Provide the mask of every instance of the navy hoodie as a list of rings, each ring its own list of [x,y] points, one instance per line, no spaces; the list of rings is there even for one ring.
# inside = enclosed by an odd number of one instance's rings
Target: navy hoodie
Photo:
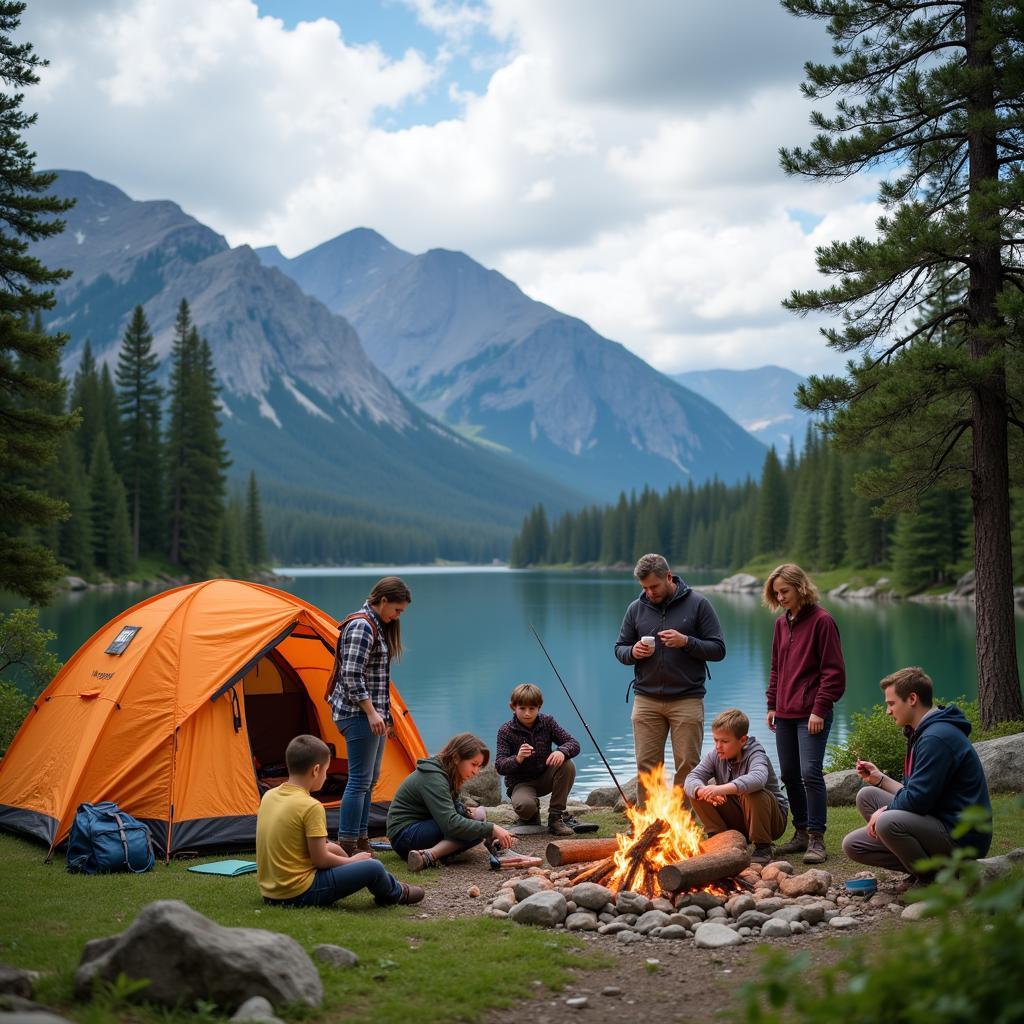
[[[893,797],[888,809],[906,811],[938,818],[948,831],[952,831],[962,810],[970,806],[986,807],[991,818],[991,806],[987,783],[979,757],[969,738],[971,726],[957,705],[938,706],[924,718],[915,730],[908,730],[907,759],[903,787]],[[956,845],[973,847],[980,858],[987,854],[991,841],[991,834],[972,831],[955,841]]]

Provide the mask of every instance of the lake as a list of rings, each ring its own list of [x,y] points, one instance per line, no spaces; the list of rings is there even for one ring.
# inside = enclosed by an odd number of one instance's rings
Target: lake
[[[405,658],[392,668],[395,682],[412,711],[428,749],[435,753],[452,733],[469,729],[492,746],[498,728],[508,715],[508,694],[518,682],[535,682],[545,693],[545,709],[582,742],[574,793],[582,795],[611,781],[528,626],[534,625],[611,766],[623,783],[634,774],[632,735],[625,693],[633,673],[614,659],[613,647],[626,606],[640,591],[629,573],[514,571],[501,567],[281,569],[290,578],[279,584],[338,618],[359,607],[376,578],[393,573],[406,578],[414,598],[402,621]],[[848,673],[847,694],[837,707],[831,740],[843,740],[852,714],[880,702],[879,678],[900,667],[919,663],[933,676],[941,697],[977,696],[973,608],[957,605],[836,600],[824,602],[839,624]],[[774,761],[774,742],[762,721],[774,616],[752,596],[709,594],[721,620],[727,645],[727,659],[713,666],[707,694],[705,750],[709,749],[711,720],[723,708],[737,705],[751,716],[751,733],[761,739]],[[147,591],[91,591],[67,595],[40,613],[43,624],[58,634],[58,654],[64,660],[104,622],[144,597]],[[1018,650],[1024,651],[1024,618],[1018,616]],[[686,576],[697,589],[712,577]]]

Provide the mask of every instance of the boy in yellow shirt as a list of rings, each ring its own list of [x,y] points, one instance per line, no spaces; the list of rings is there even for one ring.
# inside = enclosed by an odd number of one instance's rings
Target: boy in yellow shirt
[[[347,856],[339,845],[327,841],[326,815],[323,805],[311,795],[324,785],[331,755],[326,743],[311,735],[299,735],[288,744],[285,755],[289,776],[288,781],[268,791],[263,797],[257,816],[256,839],[257,881],[265,902],[274,905],[299,906],[327,906],[364,888],[370,891],[378,905],[414,904],[423,899],[425,889],[398,880],[367,852]]]

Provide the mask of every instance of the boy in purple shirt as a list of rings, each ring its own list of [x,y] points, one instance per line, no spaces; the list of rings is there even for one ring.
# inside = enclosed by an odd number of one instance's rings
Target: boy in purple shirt
[[[580,744],[550,716],[539,713],[544,700],[541,690],[533,684],[525,683],[514,688],[510,697],[510,707],[514,714],[512,719],[501,726],[497,738],[494,764],[497,772],[505,777],[506,787],[521,825],[540,825],[539,797],[551,794],[547,831],[556,836],[573,836],[576,832],[564,821],[567,799],[575,777],[575,768],[571,759],[580,753]]]

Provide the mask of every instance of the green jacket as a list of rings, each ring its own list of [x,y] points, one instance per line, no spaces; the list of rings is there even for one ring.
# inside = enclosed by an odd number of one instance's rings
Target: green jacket
[[[387,835],[392,840],[408,826],[432,818],[440,828],[445,838],[481,841],[492,837],[493,823],[468,818],[460,812],[451,794],[447,774],[437,758],[418,759],[416,768],[399,786],[390,804],[387,817]]]

